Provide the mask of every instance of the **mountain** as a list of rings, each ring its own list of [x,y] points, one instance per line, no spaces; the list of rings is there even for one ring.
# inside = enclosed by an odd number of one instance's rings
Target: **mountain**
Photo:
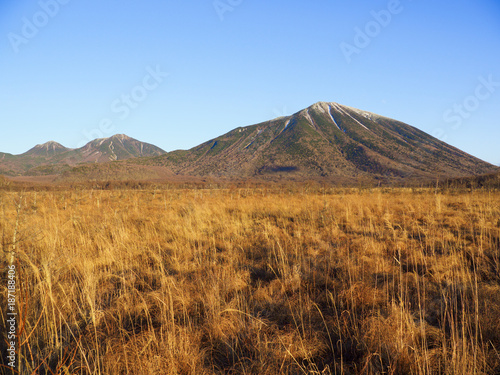
[[[37,145],[28,151],[20,155],[0,154],[0,174],[13,176],[18,175],[38,175],[59,174],[71,169],[73,167],[83,163],[103,163],[112,161],[123,160],[140,157],[148,157],[161,155],[166,152],[161,149],[151,144],[142,142],[122,134],[118,134],[108,138],[96,139],[77,149],[73,149],[67,148],[56,142],[52,141],[43,144]]]
[[[37,145],[22,155],[27,156],[51,157],[52,156],[69,151],[70,149],[67,148],[58,143],[53,141],[49,141],[49,142],[42,144]]]
[[[54,142],[39,145],[22,155],[0,154],[0,174],[49,175],[59,175],[63,179],[79,181],[83,179],[106,180],[188,178],[263,179],[267,180],[288,179],[296,180],[315,179],[349,183],[361,181],[396,183],[401,182],[456,178],[498,172],[499,168],[483,161],[447,144],[412,126],[389,118],[336,103],[319,102],[292,115],[281,117],[255,125],[240,127],[188,150],[179,150],[167,153],[155,146],[121,135],[95,140],[79,149],[67,149]]]
[[[158,147],[151,144],[142,142],[122,134],[118,134],[108,138],[97,139],[88,143],[74,154],[80,162],[98,162],[96,163],[120,160],[126,160],[132,158],[162,155],[166,152]]]
[[[362,178],[399,180],[474,175],[491,172],[497,168],[439,140],[407,124],[379,115],[335,103],[319,102],[290,116],[281,117],[255,125],[237,128],[221,136],[188,150],[178,150],[152,159],[132,161],[152,165],[162,165],[181,175],[225,177],[260,178],[291,177],[296,178],[325,178],[341,181],[353,181]]]

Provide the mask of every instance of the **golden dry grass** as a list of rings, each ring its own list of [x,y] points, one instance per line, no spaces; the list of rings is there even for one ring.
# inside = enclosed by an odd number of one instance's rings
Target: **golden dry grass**
[[[14,249],[19,281],[18,300],[21,323],[21,374],[449,374],[500,374],[500,195],[497,191],[450,194],[411,190],[269,189],[188,190],[151,188],[143,191],[121,190],[111,191],[81,190],[0,193],[0,228],[3,249],[2,280],[6,280],[7,255]],[[2,283],[0,304],[5,312],[7,283]],[[6,328],[5,315],[1,316],[2,329]]]

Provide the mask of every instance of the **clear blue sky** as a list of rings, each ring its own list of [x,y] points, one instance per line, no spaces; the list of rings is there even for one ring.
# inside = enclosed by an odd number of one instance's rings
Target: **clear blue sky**
[[[12,1],[0,0],[0,151],[19,154],[39,143],[54,140],[68,147],[76,147],[95,137],[122,133],[159,146],[166,150],[186,149],[238,127],[293,113],[318,101],[333,101],[381,114],[413,125],[489,162],[500,164],[500,2],[496,0],[426,1],[422,0],[360,1],[205,0],[201,1],[159,0],[64,0]]]

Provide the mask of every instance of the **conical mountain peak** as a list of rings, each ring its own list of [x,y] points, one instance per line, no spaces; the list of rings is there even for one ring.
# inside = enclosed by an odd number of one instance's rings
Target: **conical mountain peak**
[[[48,156],[63,153],[69,150],[71,150],[54,141],[50,141],[45,143],[36,145],[36,146],[29,150],[22,155],[44,156]]]

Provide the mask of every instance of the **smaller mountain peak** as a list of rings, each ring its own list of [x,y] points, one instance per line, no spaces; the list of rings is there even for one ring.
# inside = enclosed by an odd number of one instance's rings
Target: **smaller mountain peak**
[[[111,138],[111,139],[128,140],[132,140],[134,139],[124,134],[116,134],[109,138]]]
[[[46,147],[55,148],[65,148],[64,146],[57,142],[53,141],[48,141],[48,142],[41,144],[40,144],[34,147],[43,148],[48,148]]]
[[[69,149],[55,141],[50,141],[45,143],[37,145],[25,153],[25,154],[32,155],[40,155],[53,154],[61,152],[68,151]]]
[[[136,141],[136,140],[124,134],[116,134],[106,138],[97,138],[87,143],[83,148],[89,148],[96,147],[100,146],[104,144],[107,144],[112,141]]]

